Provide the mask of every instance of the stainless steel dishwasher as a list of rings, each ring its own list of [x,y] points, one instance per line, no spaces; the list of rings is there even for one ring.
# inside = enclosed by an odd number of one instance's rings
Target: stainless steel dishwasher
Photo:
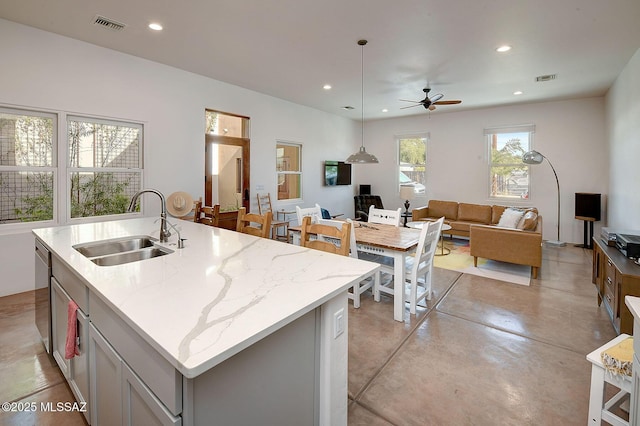
[[[51,270],[51,253],[37,238],[35,241],[35,318],[36,326],[39,332],[46,350],[50,355],[52,352],[51,326],[50,305],[50,298],[51,294],[50,283],[52,271]]]

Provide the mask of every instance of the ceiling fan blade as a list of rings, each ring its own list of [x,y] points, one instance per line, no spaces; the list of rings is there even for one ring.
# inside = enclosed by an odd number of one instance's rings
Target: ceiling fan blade
[[[401,101],[407,102],[418,103],[418,104],[423,102],[422,100],[420,101],[410,100],[402,99],[398,99]]]
[[[447,100],[443,101],[439,101],[433,103],[436,105],[450,105],[459,104],[463,101],[459,100]]]
[[[402,107],[399,109],[405,109],[414,107],[422,105],[420,104],[416,104],[415,105],[405,106],[407,107]]]
[[[433,103],[441,99],[445,95],[441,94],[436,94],[429,98],[431,102],[432,103]]]

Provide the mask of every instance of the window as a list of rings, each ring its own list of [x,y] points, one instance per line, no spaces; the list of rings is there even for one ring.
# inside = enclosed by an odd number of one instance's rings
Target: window
[[[417,134],[415,135],[408,135],[397,137],[399,153],[398,157],[399,161],[398,165],[399,175],[399,185],[410,185],[414,187],[414,193],[417,195],[424,195],[426,187],[426,147],[428,134]]]
[[[0,224],[14,224],[49,221],[64,222],[69,219],[92,217],[125,213],[131,198],[142,187],[142,154],[143,126],[135,123],[127,123],[67,115],[63,112],[53,113],[12,109],[0,107]],[[65,138],[67,143],[58,143]],[[56,212],[61,212],[60,220]]]
[[[46,114],[30,111],[23,111],[0,108],[0,224],[42,221],[50,221],[54,219],[54,197],[56,177],[55,156],[56,149],[57,119],[55,114]]]
[[[301,145],[292,143],[278,141],[276,147],[276,163],[278,195],[277,200],[284,200],[301,199],[301,180],[302,176],[301,165]]]
[[[522,155],[531,150],[534,128],[533,124],[506,128],[499,128],[485,129],[485,134],[489,155],[489,175],[490,197],[501,199],[529,199],[530,187],[530,181],[529,176],[530,166],[522,162]]]
[[[69,116],[67,120],[69,161],[68,180],[70,199],[70,217],[74,218],[98,216],[125,213],[131,199],[141,188],[142,174],[141,148],[142,144],[142,126],[138,124],[124,123]]]

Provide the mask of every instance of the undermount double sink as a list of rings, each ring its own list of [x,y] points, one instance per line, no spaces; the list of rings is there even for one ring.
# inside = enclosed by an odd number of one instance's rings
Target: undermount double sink
[[[157,239],[144,235],[134,236],[105,240],[74,245],[73,248],[99,266],[110,266],[123,264],[157,257],[173,253],[173,250],[157,245],[156,246]]]

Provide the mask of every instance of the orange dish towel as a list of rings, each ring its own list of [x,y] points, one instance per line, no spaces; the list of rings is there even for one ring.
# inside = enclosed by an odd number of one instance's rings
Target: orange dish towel
[[[71,299],[68,304],[68,312],[67,335],[65,347],[65,359],[70,359],[77,355],[80,355],[79,349],[77,343],[77,315],[78,305]]]
[[[615,376],[619,374],[628,376],[632,376],[632,369],[634,352],[633,345],[633,337],[629,337],[616,345],[606,350],[601,353],[602,362],[606,371]]]

